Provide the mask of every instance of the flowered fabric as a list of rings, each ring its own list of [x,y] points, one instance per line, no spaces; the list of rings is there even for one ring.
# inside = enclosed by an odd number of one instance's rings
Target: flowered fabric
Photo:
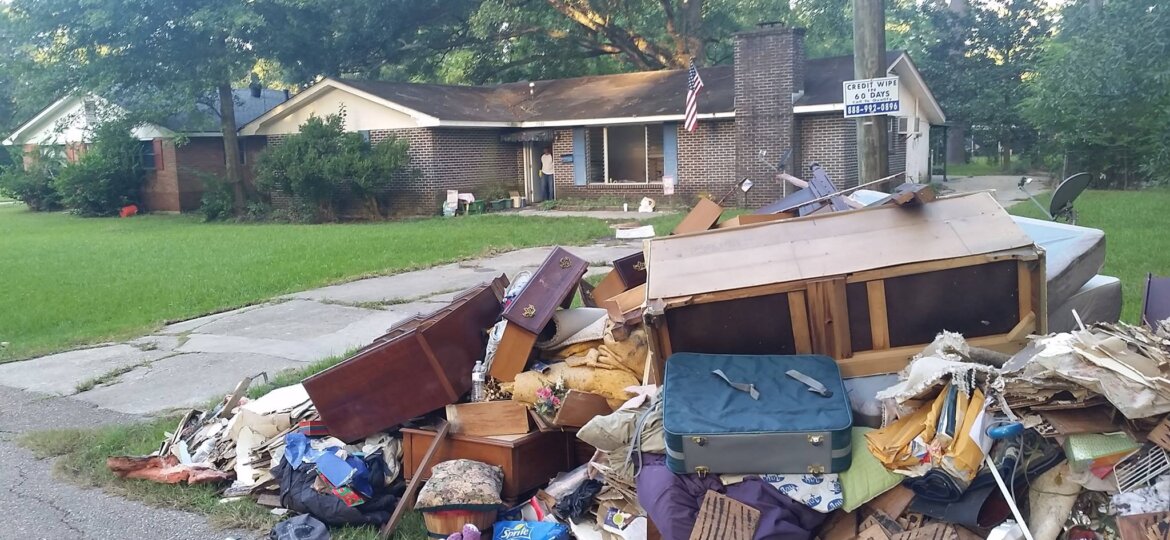
[[[453,460],[436,464],[432,469],[431,478],[421,490],[414,509],[421,511],[434,511],[456,509],[469,509],[484,510],[503,507],[500,495],[503,483],[503,471],[498,467],[471,460]]]
[[[837,474],[767,474],[761,475],[762,479],[789,497],[821,513],[828,513],[842,507],[844,503],[843,490]]]

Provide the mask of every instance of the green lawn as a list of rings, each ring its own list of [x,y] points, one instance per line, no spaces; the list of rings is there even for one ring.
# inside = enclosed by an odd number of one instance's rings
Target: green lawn
[[[1170,275],[1170,189],[1149,189],[1141,191],[1087,191],[1075,201],[1078,214],[1077,225],[1100,229],[1106,232],[1106,260],[1102,274],[1118,277],[1122,283],[1124,304],[1122,320],[1132,323],[1139,323],[1146,274]],[[1011,208],[1012,214],[1046,219],[1030,201],[1024,201]],[[1047,205],[1050,195],[1038,198],[1042,204]]]
[[[11,344],[0,351],[0,363],[86,344],[141,335],[171,320],[179,320],[262,301],[280,295],[369,275],[394,273],[517,248],[554,244],[579,245],[613,234],[603,221],[586,218],[544,218],[492,215],[386,223],[311,225],[202,223],[193,216],[148,215],[129,219],[84,219],[61,213],[42,214],[27,212],[22,205],[0,206],[0,341]]]

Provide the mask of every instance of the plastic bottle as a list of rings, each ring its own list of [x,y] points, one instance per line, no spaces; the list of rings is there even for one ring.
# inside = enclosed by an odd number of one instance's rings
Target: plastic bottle
[[[486,370],[482,361],[477,361],[472,372],[472,386],[470,398],[471,402],[482,402],[486,400],[485,389]]]

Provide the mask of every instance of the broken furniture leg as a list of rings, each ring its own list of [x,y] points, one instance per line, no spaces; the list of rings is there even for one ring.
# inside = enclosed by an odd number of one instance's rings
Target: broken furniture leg
[[[380,540],[387,540],[391,538],[398,524],[407,510],[414,507],[414,499],[422,483],[423,474],[414,474],[389,521],[380,530],[378,536]],[[431,466],[436,453],[444,441],[450,428],[450,423],[444,422],[436,434],[420,464],[419,471],[425,471]]]

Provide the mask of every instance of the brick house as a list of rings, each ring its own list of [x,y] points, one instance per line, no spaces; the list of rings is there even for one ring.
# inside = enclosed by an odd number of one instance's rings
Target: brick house
[[[555,198],[663,197],[663,177],[675,178],[677,196],[687,201],[701,194],[723,195],[745,177],[756,185],[739,202],[756,207],[780,197],[786,189],[759,156],[762,149],[773,164],[791,150],[788,169],[800,177],[812,162],[821,163],[840,186],[857,185],[856,120],[843,118],[842,82],[853,78],[853,57],[805,60],[802,29],[767,27],[736,35],[734,65],[699,69],[705,87],[700,97],[698,130],[689,132],[681,128],[687,83],[687,70],[659,71],[483,86],[457,86],[335,79],[325,79],[245,125],[240,133],[276,142],[311,117],[346,111],[346,128],[376,141],[391,136],[407,138],[417,174],[399,183],[393,201],[397,212],[433,213],[447,190],[475,191],[494,184],[523,192],[531,202],[539,201],[539,161],[543,148],[550,148],[555,159]],[[945,116],[909,57],[901,52],[888,54],[889,74],[900,78],[902,120],[889,122],[901,131],[891,136],[890,169],[916,180],[928,180],[929,126],[944,123]]]
[[[157,212],[177,212],[197,210],[200,205],[205,175],[221,177],[226,173],[226,159],[219,125],[218,98],[195,104],[191,112],[175,115],[157,124],[147,123],[135,128],[132,135],[141,142],[143,164],[146,171],[146,178],[141,193],[141,201],[146,210]],[[93,128],[103,118],[124,113],[133,107],[112,102],[95,95],[69,95],[53,103],[2,141],[5,146],[21,146],[26,163],[48,152],[68,162],[78,161],[90,142]],[[253,87],[234,90],[236,124],[238,128],[288,99],[287,92]],[[241,138],[240,143],[245,180],[251,180],[249,165],[265,146],[265,140]]]

